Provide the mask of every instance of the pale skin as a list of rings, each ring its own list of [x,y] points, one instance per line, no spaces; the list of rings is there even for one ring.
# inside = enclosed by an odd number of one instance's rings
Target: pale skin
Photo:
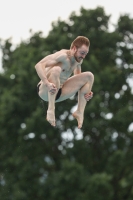
[[[55,103],[63,101],[69,98],[78,92],[78,103],[77,110],[72,114],[75,119],[76,117],[78,124],[78,128],[81,128],[83,123],[84,117],[84,112],[87,101],[88,101],[92,98],[93,94],[91,91],[94,80],[94,77],[92,73],[88,71],[86,72],[81,73],[81,65],[84,59],[89,51],[89,47],[83,44],[82,46],[78,48],[74,46],[72,49],[68,50],[61,50],[53,54],[47,56],[35,65],[35,70],[36,68],[37,73],[41,80],[39,83],[41,84],[39,88],[39,95],[44,101],[48,101],[48,107],[46,119],[52,126],[56,126],[55,115]],[[62,90],[61,95],[58,100],[55,100],[56,96],[60,87]],[[74,76],[71,76],[72,73],[74,73]]]

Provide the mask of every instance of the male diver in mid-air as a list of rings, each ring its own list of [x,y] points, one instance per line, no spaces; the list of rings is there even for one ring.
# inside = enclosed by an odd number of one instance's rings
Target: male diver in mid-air
[[[89,50],[90,43],[89,39],[83,36],[78,36],[72,43],[69,50],[64,49],[56,52],[45,57],[35,65],[35,70],[36,68],[37,73],[41,80],[38,84],[38,94],[44,101],[48,101],[48,107],[46,119],[52,126],[56,126],[55,117],[55,103],[63,101],[69,98],[78,92],[78,103],[77,110],[72,114],[74,118],[76,118],[78,122],[78,128],[82,127],[84,116],[84,111],[86,104],[93,96],[93,92],[91,92],[92,87],[94,80],[94,75],[89,71],[81,73],[81,65]],[[75,76],[70,76],[73,72]]]

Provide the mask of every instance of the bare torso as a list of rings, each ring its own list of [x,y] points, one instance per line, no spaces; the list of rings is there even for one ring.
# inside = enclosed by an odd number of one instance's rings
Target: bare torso
[[[70,51],[71,50],[67,50],[63,49],[64,50],[61,50],[47,57],[47,59],[56,60],[56,57],[58,60],[58,57],[62,55],[62,61],[50,66],[45,65],[47,66],[45,68],[46,76],[48,76],[51,70],[54,66],[58,66],[61,67],[60,80],[60,86],[61,88],[64,83],[71,75],[74,71],[75,69],[80,71],[80,69],[81,63],[79,63],[73,58],[72,57]],[[47,63],[47,60],[46,61]]]

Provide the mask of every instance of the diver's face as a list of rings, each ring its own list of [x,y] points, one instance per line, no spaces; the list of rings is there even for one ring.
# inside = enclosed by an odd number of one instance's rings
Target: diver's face
[[[85,58],[89,51],[89,47],[85,46],[87,45],[82,45],[82,46],[78,48],[76,46],[75,49],[76,47],[74,55],[76,61],[79,62],[80,62]]]

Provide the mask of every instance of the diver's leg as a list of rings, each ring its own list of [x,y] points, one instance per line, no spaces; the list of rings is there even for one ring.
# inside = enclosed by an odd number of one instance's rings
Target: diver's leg
[[[42,81],[40,82],[41,84],[39,88],[39,96],[43,99],[45,100],[43,101],[48,101],[48,107],[47,114],[46,118],[49,123],[53,126],[55,126],[55,100],[58,90],[60,87],[60,78],[61,68],[57,66],[51,69],[47,75],[47,77],[48,81],[52,83],[56,86],[57,90],[57,92],[53,94],[52,94],[48,91],[47,86],[44,85]]]
[[[78,123],[78,128],[81,128],[82,126],[84,115],[84,111],[86,104],[86,100],[84,96],[86,93],[90,93],[91,91],[94,80],[94,77],[92,73],[90,72],[83,72],[83,73],[76,75],[68,79],[65,83],[62,88],[62,92],[61,96],[57,101],[57,102],[62,101],[66,99],[71,97],[72,96],[78,91],[78,105],[77,109],[73,114],[73,116],[77,119]]]
[[[57,91],[56,93],[52,94],[49,92],[48,93],[48,105],[47,116],[46,118],[49,123],[53,126],[55,126],[55,99],[58,91],[60,87],[60,81],[59,76],[60,78],[61,68],[59,67],[53,67],[50,72],[50,74],[48,78],[48,81],[54,83],[56,85]]]

